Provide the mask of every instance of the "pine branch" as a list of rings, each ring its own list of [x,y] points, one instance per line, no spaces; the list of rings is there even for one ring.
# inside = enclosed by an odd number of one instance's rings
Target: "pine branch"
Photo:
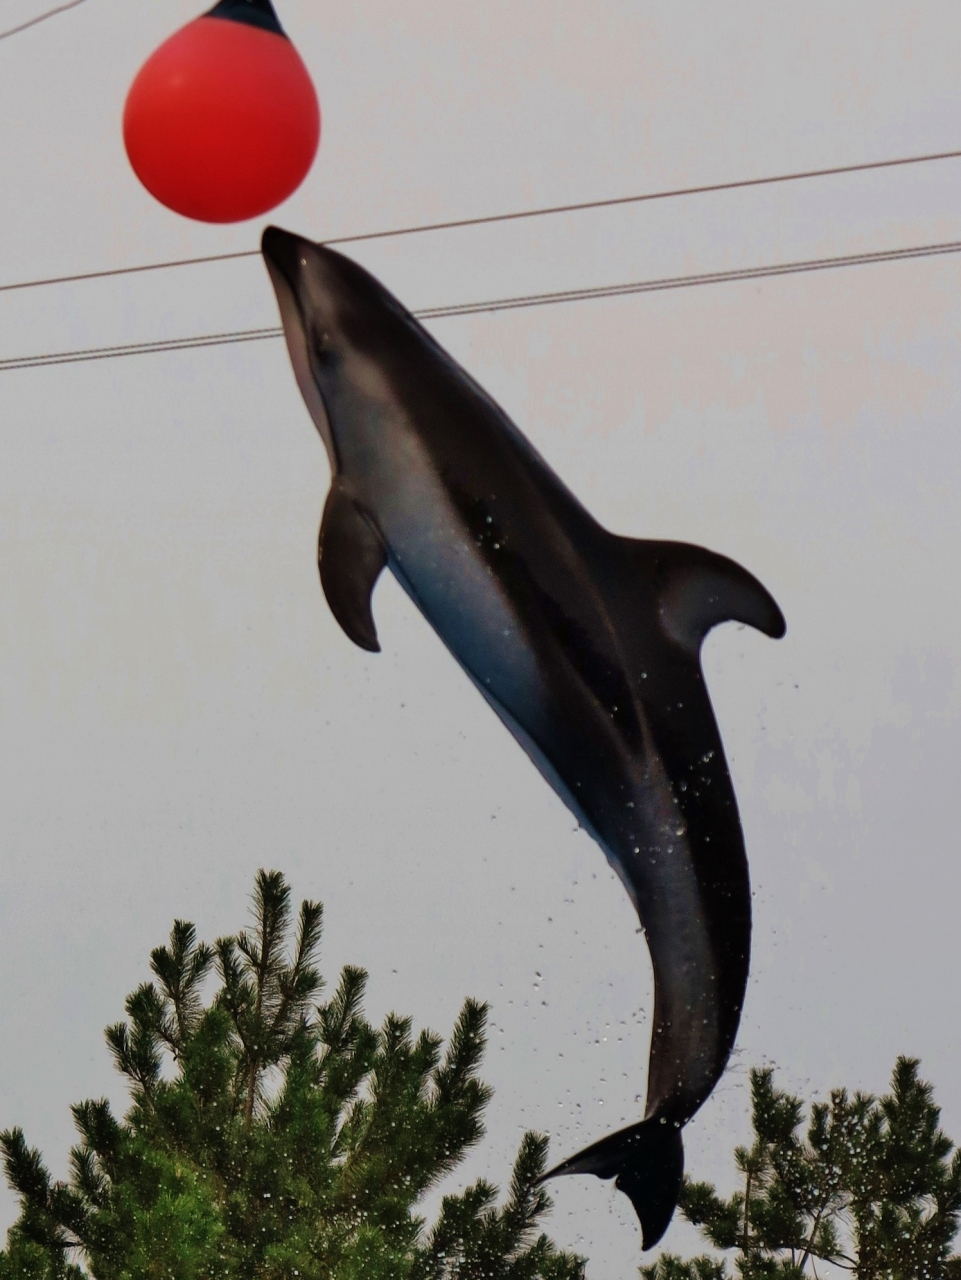
[[[85,1201],[96,1209],[103,1209],[108,1205],[110,1183],[100,1168],[96,1153],[86,1146],[76,1146],[71,1149],[69,1159],[72,1184]]]
[[[704,1256],[685,1261],[675,1255],[662,1255],[654,1265],[639,1268],[642,1280],[728,1280],[728,1274],[725,1264]]]
[[[538,1220],[550,1209],[550,1198],[536,1182],[546,1169],[547,1139],[529,1132],[523,1139],[513,1171],[509,1198],[501,1210],[495,1208],[497,1189],[482,1179],[458,1196],[444,1197],[440,1217],[413,1271],[412,1280],[471,1280],[475,1277],[502,1277],[507,1280],[584,1280],[584,1261],[575,1255],[559,1252],[543,1233],[536,1235]]]
[[[108,1176],[112,1178],[118,1170],[121,1148],[124,1138],[124,1129],[112,1114],[109,1103],[105,1098],[95,1101],[90,1100],[73,1106],[71,1110],[75,1124],[82,1138],[84,1145],[92,1151]]]
[[[481,1061],[486,1043],[486,1028],[489,1005],[468,999],[461,1010],[450,1038],[443,1065],[435,1073],[434,1080],[438,1105],[443,1105],[460,1096]],[[489,1091],[483,1102],[488,1101]]]
[[[63,1272],[65,1252],[78,1246],[79,1242],[66,1233],[65,1226],[57,1217],[57,1210],[69,1206],[71,1219],[76,1221],[79,1216],[69,1202],[69,1194],[62,1184],[54,1184],[38,1150],[27,1146],[22,1129],[14,1128],[0,1133],[0,1142],[8,1184],[21,1196],[21,1216],[19,1229],[24,1238],[47,1250],[55,1267]]]
[[[157,947],[151,953],[151,968],[160,983],[165,1001],[169,1004],[172,1020],[164,1018],[163,1038],[177,1058],[181,1052],[188,1038],[193,1032],[201,1012],[200,988],[213,963],[214,951],[204,943],[197,943],[195,926],[189,922],[176,920],[171,933],[169,947]]]
[[[335,995],[327,1005],[318,1008],[320,1039],[325,1048],[321,1060],[324,1065],[329,1056],[343,1054],[349,1052],[356,1038],[361,1021],[360,1015],[368,977],[365,970],[350,966],[345,966]]]
[[[38,1150],[28,1147],[22,1129],[16,1127],[0,1133],[0,1145],[2,1149],[5,1172],[10,1186],[26,1200],[32,1204],[46,1208],[51,1183],[49,1174]]]
[[[679,1199],[679,1206],[684,1216],[694,1225],[703,1228],[711,1243],[719,1249],[732,1249],[737,1247],[744,1199],[736,1194],[729,1202],[721,1199],[710,1184],[695,1182],[684,1178]]]

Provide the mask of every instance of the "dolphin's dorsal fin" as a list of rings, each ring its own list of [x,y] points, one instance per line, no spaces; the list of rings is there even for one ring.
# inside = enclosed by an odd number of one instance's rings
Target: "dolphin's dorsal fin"
[[[331,610],[346,635],[358,646],[370,652],[379,652],[380,648],[371,609],[371,596],[377,580],[387,561],[387,554],[378,531],[363,510],[344,489],[339,479],[335,477],[326,504],[320,530],[318,558],[322,587]]]
[[[737,621],[753,627],[773,638],[781,638],[787,630],[783,614],[771,595],[755,577],[733,560],[698,546],[675,542],[637,542],[622,538],[644,556],[647,571],[653,575],[659,619],[666,634],[689,652],[697,653],[707,633],[715,626],[726,621]]]

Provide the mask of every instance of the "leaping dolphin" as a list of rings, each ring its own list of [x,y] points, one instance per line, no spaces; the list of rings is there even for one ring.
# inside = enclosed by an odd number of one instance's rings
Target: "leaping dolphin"
[[[597,1142],[544,1175],[587,1173],[615,1180],[635,1205],[645,1250],[661,1240],[676,1207],[683,1170],[682,1128],[707,1098],[726,1066],[739,1022],[749,968],[751,916],[747,863],[735,797],[699,662],[701,642],[713,625],[736,619],[778,639],[786,630],[781,610],[760,582],[733,561],[691,544],[626,538],[606,531],[575,498],[501,409],[391,294],[361,266],[329,249],[271,226],[261,242],[299,386],[329,455],[333,478],[320,529],[319,574],[331,610],[348,637],[365,650],[379,650],[370,596],[384,566],[390,570],[542,774],[604,851],[633,901],[651,951],[656,991],[644,1120]]]

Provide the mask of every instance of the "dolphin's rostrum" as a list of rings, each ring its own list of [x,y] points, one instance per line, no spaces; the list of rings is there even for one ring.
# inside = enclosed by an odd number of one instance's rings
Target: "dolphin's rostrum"
[[[645,1249],[660,1240],[675,1209],[684,1165],[680,1130],[705,1100],[725,1068],[738,1026],[748,973],[751,923],[749,880],[738,811],[698,658],[703,637],[715,624],[736,619],[777,638],[786,630],[781,611],[762,585],[735,562],[693,545],[622,538],[603,529],[572,495],[505,414],[378,281],[342,254],[272,227],[262,240],[297,380],[329,455],[333,479],[320,530],[319,571],[329,605],[345,633],[364,649],[378,650],[370,593],[387,565],[524,750],[609,858],[631,897],[648,940],[656,982],[646,1112],[642,1122],[606,1137],[548,1174],[590,1173],[615,1180],[637,1209]]]

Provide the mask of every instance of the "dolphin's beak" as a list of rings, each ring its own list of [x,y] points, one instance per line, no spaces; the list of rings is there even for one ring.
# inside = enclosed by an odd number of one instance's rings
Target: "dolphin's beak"
[[[311,319],[303,297],[303,271],[309,256],[317,248],[310,241],[270,225],[262,234],[262,254],[275,291],[290,358],[299,387],[333,464],[336,457],[327,411],[312,369],[308,340]]]
[[[261,247],[263,256],[272,274],[276,272],[291,288],[295,288],[299,273],[303,265],[302,261],[306,256],[302,249],[308,243],[297,236],[274,226],[268,226],[263,233]]]

